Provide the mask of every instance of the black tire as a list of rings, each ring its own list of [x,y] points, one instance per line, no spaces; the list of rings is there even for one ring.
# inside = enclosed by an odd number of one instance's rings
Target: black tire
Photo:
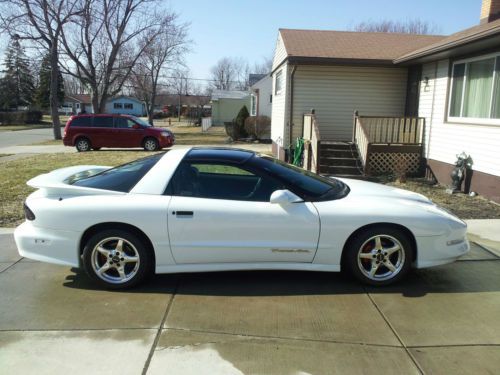
[[[356,235],[347,245],[345,262],[352,274],[359,280],[369,285],[380,286],[392,284],[403,278],[409,271],[412,263],[414,250],[411,242],[403,231],[391,227],[383,226],[376,226],[368,229]]]
[[[115,230],[104,230],[93,235],[86,243],[83,252],[83,264],[86,272],[90,278],[104,288],[116,290],[129,288],[137,285],[145,279],[151,272],[153,265],[153,258],[149,248],[141,239],[134,234],[124,230],[117,229]],[[97,270],[105,268],[100,274]],[[131,260],[137,257],[137,262]],[[118,246],[121,239],[122,245]]]
[[[91,145],[90,140],[84,137],[81,137],[75,140],[75,146],[78,152],[86,152],[91,150]]]
[[[147,151],[157,151],[159,148],[159,144],[158,140],[152,137],[147,137],[149,138],[144,139],[143,144],[144,149]]]

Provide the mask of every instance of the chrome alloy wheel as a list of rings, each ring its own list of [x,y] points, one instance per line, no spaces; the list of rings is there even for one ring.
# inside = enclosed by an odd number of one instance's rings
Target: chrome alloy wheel
[[[405,252],[403,246],[400,241],[389,235],[381,234],[372,237],[364,242],[358,251],[357,257],[357,261],[359,269],[365,276],[371,280],[378,281],[388,280],[394,278],[402,269],[405,263]]]
[[[84,139],[79,139],[77,142],[76,146],[79,151],[89,151],[90,149],[90,145],[88,140]]]
[[[101,279],[109,283],[116,284],[121,284],[126,282],[133,278],[138,272],[140,264],[140,256],[135,246],[128,240],[118,237],[110,237],[102,240],[92,249],[91,262],[92,268],[95,274]]]
[[[156,140],[149,138],[144,143],[144,148],[148,151],[155,151],[157,148],[157,144]]]

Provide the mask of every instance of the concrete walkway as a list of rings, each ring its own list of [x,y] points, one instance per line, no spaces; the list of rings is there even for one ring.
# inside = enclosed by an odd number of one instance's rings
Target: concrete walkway
[[[25,374],[212,374],[422,374],[470,374],[497,373],[500,366],[500,258],[475,244],[467,257],[450,265],[412,272],[406,280],[392,287],[382,288],[366,287],[339,274],[295,272],[237,272],[175,275],[157,275],[141,287],[126,292],[113,292],[97,289],[80,270],[35,262],[20,258],[14,246],[11,230],[3,228],[0,232],[0,361],[2,372]],[[485,235],[490,241],[500,230],[496,221],[476,221],[471,226],[471,236]]]

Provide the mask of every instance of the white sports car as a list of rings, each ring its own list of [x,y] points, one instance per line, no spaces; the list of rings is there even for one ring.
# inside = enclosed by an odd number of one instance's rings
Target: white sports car
[[[469,250],[465,223],[420,194],[364,181],[321,177],[272,158],[244,150],[221,148],[192,148],[168,151],[113,168],[87,165],[60,169],[31,179],[27,184],[39,189],[30,195],[25,202],[26,221],[15,230],[15,240],[21,256],[47,262],[84,268],[90,277],[105,287],[117,289],[136,285],[152,272],[167,273],[235,270],[284,270],[339,271],[343,268],[350,270],[358,279],[373,285],[389,284],[402,278],[411,267],[423,268],[452,262]]]

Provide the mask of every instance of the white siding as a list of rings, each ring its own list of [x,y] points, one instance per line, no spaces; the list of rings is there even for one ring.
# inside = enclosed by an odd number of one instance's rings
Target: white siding
[[[284,64],[280,69],[273,73],[272,78],[272,89],[273,97],[271,123],[271,139],[280,146],[286,148],[288,147],[288,142],[286,136],[287,111],[288,105],[287,95],[289,91],[288,87],[289,77],[289,72],[288,65]],[[276,73],[280,71],[282,69],[283,83],[283,88],[279,95],[274,95],[275,89],[275,81]]]
[[[333,66],[298,66],[295,74],[294,85],[293,112],[294,138],[301,135],[303,114],[314,108],[319,122],[321,138],[325,140],[351,140],[352,134],[353,112],[358,109],[360,115],[371,116],[403,116],[405,108],[407,73],[407,68],[376,67]]]
[[[427,89],[423,79],[421,83],[420,95],[419,116],[425,117],[427,125],[426,133],[426,154],[428,158],[451,164],[456,161],[456,155],[463,151],[471,155],[474,163],[472,169],[500,177],[500,158],[498,154],[500,147],[500,126],[472,124],[462,124],[446,122],[447,96],[449,77],[449,60],[440,61],[423,65],[422,77],[429,77],[429,83]]]
[[[284,61],[287,56],[287,54],[284,43],[281,34],[279,32],[276,44],[275,51],[273,59],[272,70],[273,71]]]
[[[258,111],[257,115],[261,116],[265,116],[272,117],[272,103],[270,100],[270,96],[273,91],[273,80],[271,76],[266,76],[252,86],[252,90],[259,90],[258,105]]]

